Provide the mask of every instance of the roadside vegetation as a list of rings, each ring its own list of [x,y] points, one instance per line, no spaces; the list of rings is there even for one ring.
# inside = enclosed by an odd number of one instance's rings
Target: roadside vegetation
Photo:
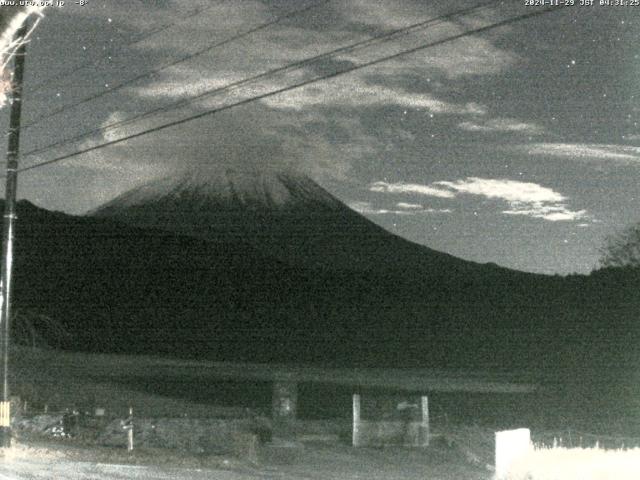
[[[513,466],[508,480],[637,480],[640,473],[640,448],[610,450],[599,447],[584,448],[550,447],[534,447],[529,455],[523,458]]]

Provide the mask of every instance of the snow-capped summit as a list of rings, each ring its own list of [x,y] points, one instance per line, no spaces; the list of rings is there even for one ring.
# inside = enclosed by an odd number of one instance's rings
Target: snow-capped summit
[[[216,203],[218,207],[235,208],[248,208],[253,210],[280,209],[303,204],[324,204],[328,207],[336,207],[339,202],[310,178],[299,174],[269,170],[259,171],[244,171],[231,168],[227,168],[214,174],[209,171],[195,171],[177,175],[172,175],[140,186],[117,197],[91,213],[99,216],[112,215],[123,209],[172,199],[176,201],[195,201],[198,205],[203,202]]]
[[[237,242],[248,242],[264,253],[291,264],[300,264],[338,268],[370,269],[375,268],[403,268],[402,264],[415,264],[466,263],[452,257],[409,242],[386,231],[352,210],[308,177],[301,174],[272,169],[245,171],[228,168],[212,173],[208,171],[194,171],[157,180],[125,193],[89,214],[93,216],[114,218],[135,226],[158,228],[222,243]]]

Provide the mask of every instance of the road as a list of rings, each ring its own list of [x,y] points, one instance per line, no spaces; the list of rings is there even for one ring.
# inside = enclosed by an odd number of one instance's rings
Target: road
[[[77,462],[56,459],[55,461],[47,460],[19,459],[13,459],[0,462],[0,480],[52,480],[56,479],[75,480],[121,480],[125,479],[146,480],[202,480],[206,479],[227,480],[253,480],[260,478],[286,479],[286,477],[276,472],[274,476],[266,472],[239,472],[235,471],[181,468],[165,468],[161,467]]]
[[[8,458],[0,458],[0,480],[155,480],[374,480],[384,480],[399,478],[406,480],[422,480],[426,478],[436,478],[444,480],[488,480],[493,474],[482,466],[470,463],[460,451],[451,448],[415,449],[351,449],[332,446],[308,445],[300,452],[300,456],[284,462],[273,459],[256,466],[230,459],[214,465],[208,465],[201,468],[196,465],[184,466],[168,463],[161,465],[137,465],[72,459],[53,450],[25,449]]]

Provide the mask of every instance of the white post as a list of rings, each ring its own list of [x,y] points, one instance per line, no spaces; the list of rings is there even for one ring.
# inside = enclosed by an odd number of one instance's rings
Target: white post
[[[133,409],[134,408],[130,407],[129,412],[129,417],[130,425],[127,425],[128,429],[127,432],[127,451],[132,452],[134,447],[133,440]]]
[[[509,478],[509,474],[512,467],[518,460],[529,453],[531,449],[530,430],[526,428],[513,430],[496,432],[495,437],[496,448],[495,453],[495,472],[497,480],[504,480]]]
[[[358,447],[360,443],[360,423],[361,419],[360,415],[361,411],[360,396],[359,394],[353,394],[353,416],[352,439],[352,443],[353,447]]]
[[[422,396],[421,399],[422,421],[421,426],[421,433],[422,437],[421,444],[423,446],[429,446],[430,429],[429,416],[429,411],[428,396]]]
[[[132,428],[128,430],[128,434],[127,441],[128,439],[127,447],[127,451],[131,452],[132,450],[133,452],[133,430]]]

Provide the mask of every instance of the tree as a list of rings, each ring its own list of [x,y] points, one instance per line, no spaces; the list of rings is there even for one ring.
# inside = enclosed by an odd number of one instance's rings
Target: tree
[[[12,341],[17,344],[27,346],[45,348],[58,347],[62,345],[69,334],[61,324],[47,315],[39,313],[31,309],[16,309],[11,323],[12,331]]]
[[[600,250],[601,256],[599,262],[601,267],[605,268],[612,267],[640,267],[640,224],[636,224],[618,233],[608,237],[604,246]]]
[[[5,68],[8,65],[10,57],[14,54],[19,42],[14,37],[15,33],[29,16],[35,14],[40,14],[44,8],[43,6],[24,6],[20,7],[13,5],[0,6],[0,108],[4,105],[8,94],[11,89],[10,75]]]

